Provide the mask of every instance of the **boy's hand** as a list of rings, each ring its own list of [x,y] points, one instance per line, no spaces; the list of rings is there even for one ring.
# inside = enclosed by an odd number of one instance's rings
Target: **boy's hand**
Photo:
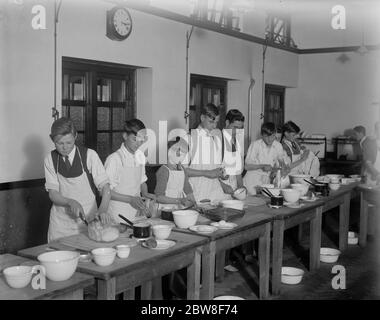
[[[141,197],[131,197],[129,204],[134,208],[138,210],[145,211],[146,209],[145,203]]]
[[[85,215],[82,205],[77,201],[73,199],[69,199],[68,204],[68,210],[67,211],[69,215],[72,219],[76,219],[81,216],[80,215],[81,213],[84,217]]]
[[[105,212],[101,212],[103,213],[98,213],[98,216],[100,220],[103,225],[108,225],[112,224],[113,221],[111,216],[107,213]]]
[[[271,165],[265,164],[266,165],[262,165],[262,170],[265,172],[271,172],[273,168],[272,167]]]

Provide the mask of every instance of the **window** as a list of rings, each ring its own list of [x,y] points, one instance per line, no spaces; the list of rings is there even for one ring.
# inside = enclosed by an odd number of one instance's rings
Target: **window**
[[[266,34],[265,32],[266,40],[269,42],[292,48],[297,48],[291,36],[291,24],[290,17],[286,16],[281,16],[270,14],[267,16],[266,27]]]
[[[122,65],[115,65],[107,63],[83,61],[78,59],[67,58],[63,58],[62,87],[62,111],[63,115],[71,118],[74,122],[78,131],[78,143],[94,149],[97,151],[103,162],[109,154],[117,150],[120,146],[122,142],[123,125],[126,120],[134,118],[136,113],[135,106],[135,69]]]
[[[227,80],[222,79],[213,77],[196,75],[191,75],[190,82],[190,100],[189,107],[190,111],[189,124],[189,129],[193,129],[197,127],[200,121],[200,117],[201,107],[207,105],[207,103],[212,103],[219,108],[220,115],[220,119],[218,124],[218,128],[220,129],[224,128],[226,112],[227,88]]]
[[[276,86],[272,85],[265,85],[265,103],[264,118],[264,122],[274,122],[278,130],[280,130],[284,123],[284,105],[285,91],[285,87]]]

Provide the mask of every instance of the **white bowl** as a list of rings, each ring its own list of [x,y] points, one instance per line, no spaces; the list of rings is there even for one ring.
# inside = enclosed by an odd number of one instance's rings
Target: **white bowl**
[[[230,208],[238,210],[243,210],[244,206],[244,202],[240,200],[225,200],[221,201],[222,206],[226,208]]]
[[[333,248],[320,248],[320,261],[327,263],[334,263],[338,260],[339,256],[342,253],[338,250]]]
[[[245,300],[244,298],[237,296],[231,296],[228,295],[224,296],[219,296],[212,299],[214,300]]]
[[[247,191],[246,188],[239,188],[235,190],[233,194],[234,197],[239,200],[245,200],[247,195]]]
[[[340,184],[338,183],[329,183],[329,186],[330,190],[335,191],[339,189],[340,188]]]
[[[310,181],[311,175],[299,174],[290,174],[289,176],[290,182],[291,184],[295,184],[299,183],[301,184],[308,185],[308,183],[303,180],[305,179],[309,181]]]
[[[301,196],[299,191],[292,189],[281,189],[281,191],[283,195],[286,202],[293,203],[298,201],[300,197]]]
[[[292,189],[298,190],[299,191],[301,196],[305,196],[307,193],[309,189],[309,185],[302,184],[300,183],[295,183],[297,184],[292,184],[290,185]]]
[[[40,254],[37,258],[40,262],[45,268],[46,273],[46,277],[50,280],[55,281],[64,281],[69,279],[74,273],[77,267],[80,256],[80,252],[70,251],[60,251],[55,251],[47,252]]]
[[[268,189],[276,187],[273,185],[275,184],[263,184],[259,187],[265,188],[269,188]]]
[[[343,177],[344,177],[344,175],[336,174],[327,174],[324,176],[330,179],[330,180],[333,179],[339,179]]]
[[[3,273],[5,277],[6,281],[10,287],[15,288],[23,288],[27,286],[30,282],[32,277],[33,272],[31,266],[12,266],[14,267],[9,267],[3,270]]]
[[[129,254],[130,254],[130,250],[131,250],[129,245],[117,245],[116,248],[117,252],[117,256],[122,259],[127,258],[128,258]]]
[[[152,226],[153,235],[154,235],[156,239],[161,240],[167,239],[169,236],[171,232],[172,228],[170,225],[166,225],[162,224],[164,225],[156,225]]]
[[[197,211],[193,210],[177,210],[172,212],[173,216],[174,222],[179,228],[185,229],[195,225],[197,221],[199,214]]]
[[[114,261],[116,256],[117,251],[113,248],[96,248],[91,251],[92,254],[94,259],[95,263],[100,266],[107,266],[111,265]]]
[[[300,283],[302,279],[304,274],[304,270],[298,268],[290,267],[282,267],[281,278],[281,282],[285,284],[296,284]]]
[[[330,182],[330,178],[326,176],[320,176],[315,179],[315,180],[321,183],[328,183]]]
[[[358,244],[358,237],[357,233],[351,231],[349,232],[348,233],[348,244],[353,245],[354,245]]]

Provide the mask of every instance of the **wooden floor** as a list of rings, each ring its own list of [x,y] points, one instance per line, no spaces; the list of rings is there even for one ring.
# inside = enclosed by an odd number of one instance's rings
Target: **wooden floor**
[[[346,275],[346,289],[335,290],[332,286],[332,279],[337,274],[332,273],[333,264],[321,263],[321,268],[312,273],[307,270],[308,246],[308,237],[304,236],[300,244],[295,240],[296,230],[286,230],[285,238],[284,259],[283,266],[299,267],[306,271],[301,283],[297,285],[282,285],[280,295],[269,299],[293,299],[297,300],[304,299],[314,300],[323,299],[334,300],[357,299],[380,299],[380,238],[379,234],[369,237],[367,247],[362,248],[357,245],[349,245],[347,250],[341,255],[337,263],[345,267]],[[215,295],[233,295],[242,297],[249,300],[257,299],[257,288],[253,282],[244,280],[255,276],[256,262],[247,263],[241,254],[237,253],[233,265],[238,268],[238,272],[225,272],[224,282],[216,284]],[[322,242],[322,247],[330,247],[337,248],[338,238],[338,215],[334,211],[325,216],[323,223]],[[358,221],[358,205],[354,204],[351,212],[350,223],[350,230],[357,231]]]

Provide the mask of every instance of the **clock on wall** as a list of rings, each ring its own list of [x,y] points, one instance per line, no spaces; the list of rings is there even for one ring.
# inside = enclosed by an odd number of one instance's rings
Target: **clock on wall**
[[[129,12],[126,8],[122,7],[115,7],[112,9],[107,11],[107,32],[106,34],[109,39],[121,41],[126,39],[130,34],[132,30],[132,20],[131,16]]]

